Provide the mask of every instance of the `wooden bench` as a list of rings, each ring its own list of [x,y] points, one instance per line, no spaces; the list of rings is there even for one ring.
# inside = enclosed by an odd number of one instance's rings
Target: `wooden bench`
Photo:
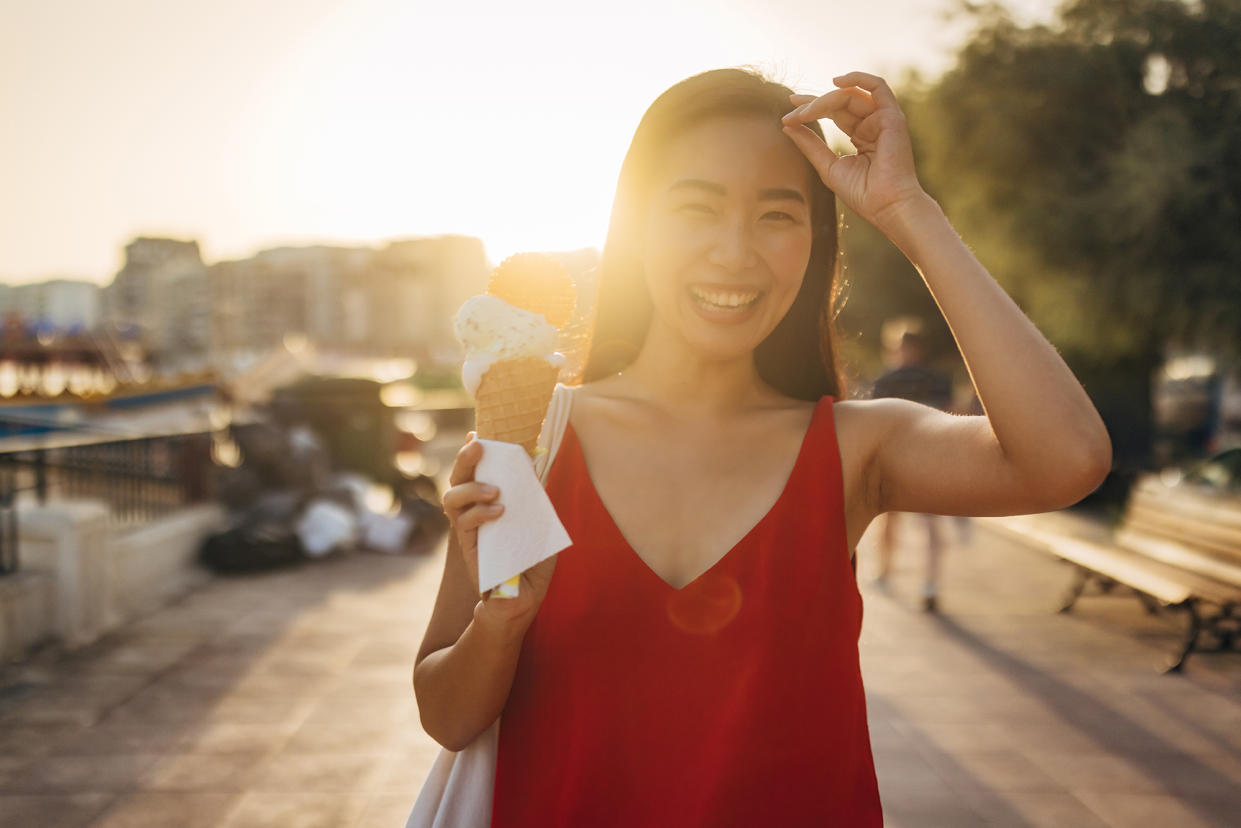
[[[1118,583],[1134,591],[1150,613],[1182,613],[1189,619],[1179,652],[1164,668],[1164,672],[1180,671],[1191,652],[1233,650],[1241,631],[1241,497],[1166,485],[1157,474],[1142,476],[1130,494],[1122,520],[1110,543],[1075,538],[1049,531],[1027,516],[1002,518],[1004,528],[1032,541],[1076,568],[1076,577],[1059,612],[1069,612],[1091,584],[1097,582],[1100,593],[1110,593]],[[1204,633],[1214,639],[1214,647],[1201,646]]]

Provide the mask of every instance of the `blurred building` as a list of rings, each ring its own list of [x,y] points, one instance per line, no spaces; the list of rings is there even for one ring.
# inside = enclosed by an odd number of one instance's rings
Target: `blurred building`
[[[136,333],[152,354],[162,361],[179,356],[205,353],[209,342],[210,312],[206,269],[196,241],[140,237],[126,245],[125,264],[104,291],[103,314],[106,322],[118,329]]]
[[[49,327],[57,331],[93,330],[99,325],[101,312],[101,288],[97,284],[80,280],[57,279],[43,282],[13,286],[4,286],[0,293],[0,317],[18,316],[28,324]]]
[[[491,269],[481,239],[451,235],[397,240],[378,248],[321,245],[287,246],[260,251],[250,258],[204,264],[196,241],[143,237],[126,244],[124,265],[102,295],[102,311],[96,289],[95,319],[101,318],[124,339],[141,339],[159,369],[195,369],[208,362],[227,373],[258,361],[280,348],[304,342],[327,354],[411,358],[423,365],[444,367],[458,365],[463,355],[452,331],[456,311],[467,298],[485,291]],[[563,263],[579,285],[579,309],[574,330],[578,334],[593,303],[598,251],[588,248],[549,255]]]
[[[261,354],[296,337],[326,351],[382,356],[402,356],[430,362],[450,362],[457,357],[451,322],[459,305],[471,295],[485,290],[488,270],[481,241],[470,237],[452,235],[395,241],[382,248],[324,246],[284,247],[262,251],[249,259],[216,263],[208,268],[208,301],[211,309],[210,338],[212,352],[227,359]]]

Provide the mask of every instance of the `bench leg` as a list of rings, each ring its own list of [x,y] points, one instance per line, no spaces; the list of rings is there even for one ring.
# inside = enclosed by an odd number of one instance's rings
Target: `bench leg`
[[[1192,598],[1172,608],[1184,609],[1190,617],[1189,627],[1183,642],[1182,649],[1178,657],[1164,668],[1162,672],[1180,672],[1190,653],[1195,649],[1202,625],[1202,620],[1197,608],[1197,601]]]
[[[1085,568],[1075,565],[1075,578],[1073,583],[1070,587],[1058,612],[1061,613],[1066,613],[1071,611],[1076,601],[1083,593],[1093,573]]]
[[[1216,641],[1218,651],[1231,651],[1236,649],[1235,645],[1241,633],[1241,617],[1235,614],[1236,605],[1231,603],[1222,606],[1218,614],[1204,619],[1204,624]]]
[[[1135,591],[1137,596],[1144,606],[1148,615],[1157,615],[1160,610],[1160,605],[1155,599],[1145,593],[1139,591]]]

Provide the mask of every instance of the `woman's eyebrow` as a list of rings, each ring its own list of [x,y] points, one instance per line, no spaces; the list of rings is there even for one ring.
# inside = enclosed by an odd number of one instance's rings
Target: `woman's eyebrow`
[[[675,190],[689,188],[705,190],[717,195],[722,196],[726,194],[726,188],[720,184],[700,179],[689,178],[676,181],[669,188],[670,192]],[[785,188],[769,188],[760,190],[758,194],[759,200],[794,200],[804,204],[805,200],[802,194],[796,190]]]

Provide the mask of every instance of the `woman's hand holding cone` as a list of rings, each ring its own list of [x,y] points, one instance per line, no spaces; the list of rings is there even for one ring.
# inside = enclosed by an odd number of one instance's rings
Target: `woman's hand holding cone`
[[[483,446],[470,431],[468,441],[458,453],[450,477],[450,488],[445,491],[441,502],[463,556],[473,589],[478,593],[478,529],[483,523],[498,518],[503,512],[504,506],[496,502],[500,494],[497,488],[475,480],[475,469],[483,454]],[[475,621],[504,628],[524,630],[533,619],[547,592],[557,556],[552,556],[522,573],[518,596],[500,599],[484,593],[474,611]]]

